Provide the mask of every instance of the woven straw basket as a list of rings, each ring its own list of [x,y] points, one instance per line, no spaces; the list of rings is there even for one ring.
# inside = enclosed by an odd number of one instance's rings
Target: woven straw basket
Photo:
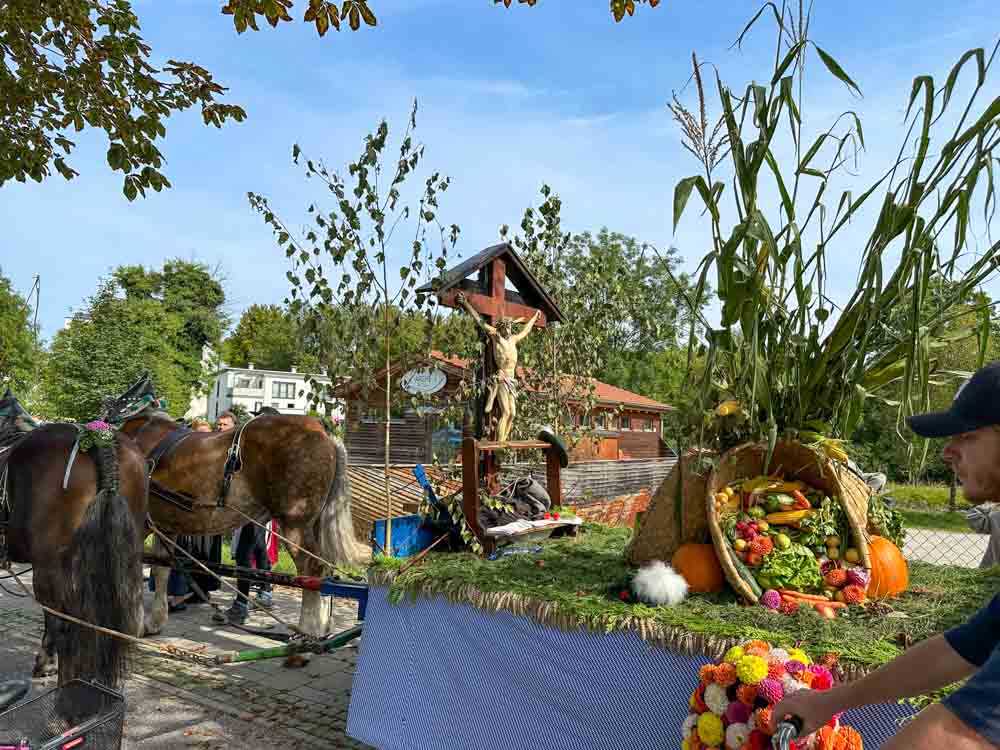
[[[686,543],[705,543],[709,535],[704,500],[709,470],[700,460],[700,454],[712,459],[716,454],[691,450],[685,452],[652,497],[637,534],[633,537],[626,550],[626,559],[631,565],[640,566],[655,560],[669,562],[679,547]]]
[[[710,474],[706,486],[706,513],[712,540],[725,576],[736,592],[751,602],[756,602],[758,598],[738,573],[733,562],[733,552],[721,529],[714,505],[714,495],[724,487],[738,480],[755,477],[766,473],[781,476],[790,480],[800,480],[838,500],[846,512],[855,547],[860,551],[862,565],[867,569],[871,568],[867,529],[870,488],[846,466],[819,455],[813,450],[798,442],[783,441],[776,444],[769,469],[765,472],[766,445],[760,444],[744,444],[725,453]]]

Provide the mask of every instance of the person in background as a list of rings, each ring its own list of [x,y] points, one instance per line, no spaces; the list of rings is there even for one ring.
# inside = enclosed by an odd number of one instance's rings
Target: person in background
[[[226,432],[235,429],[236,425],[236,417],[232,412],[227,411],[218,416],[215,427],[215,431],[220,432]]]
[[[980,568],[988,568],[1000,563],[1000,504],[988,502],[976,506],[966,511],[965,515],[970,528],[977,533],[989,535],[988,545],[980,564]]]
[[[882,750],[988,750],[1000,747],[1000,593],[966,622],[914,645],[889,663],[865,677],[825,691],[799,691],[783,699],[773,710],[773,724],[793,715],[803,720],[802,734],[810,734],[828,722],[835,713],[863,706],[896,702],[904,698],[926,695],[963,680],[964,684],[941,701],[925,709],[888,742],[881,745]],[[1000,362],[994,362],[976,372],[958,391],[949,411],[911,417],[908,424],[917,435],[927,438],[949,438],[943,450],[943,458],[951,465],[969,501],[980,503],[1000,497]]]
[[[271,565],[267,552],[267,541],[265,528],[249,522],[237,530],[232,541],[232,553],[236,566],[248,568],[254,567],[262,571],[271,571]],[[237,583],[238,593],[231,606],[225,613],[217,611],[213,616],[213,621],[220,623],[244,624],[249,614],[249,601],[248,597],[251,585],[249,580],[239,578]],[[236,418],[232,412],[225,412],[217,418],[216,431],[228,431],[235,428]],[[256,598],[259,604],[266,608],[270,608],[273,602],[269,584],[263,584]]]
[[[185,610],[188,604],[199,604],[208,603],[194,589],[192,582],[207,596],[212,592],[219,589],[218,581],[214,577],[199,570],[188,573],[172,570],[168,579],[168,610],[172,613]],[[222,536],[180,536],[175,543],[202,562],[221,563]],[[212,432],[212,427],[205,418],[194,418],[189,425],[194,432]]]

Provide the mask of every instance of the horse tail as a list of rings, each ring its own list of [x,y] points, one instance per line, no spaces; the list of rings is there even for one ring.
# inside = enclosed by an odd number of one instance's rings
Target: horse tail
[[[65,559],[67,588],[65,608],[83,621],[133,636],[140,635],[142,620],[142,536],[129,507],[128,499],[119,493],[119,442],[117,437],[112,445],[95,447],[87,452],[94,462],[97,475],[97,492],[75,533]],[[91,677],[110,687],[120,686],[128,671],[132,645],[122,639],[103,634],[85,626],[65,621],[58,647],[61,682],[74,676]]]
[[[348,473],[348,460],[346,448],[341,440],[335,437],[331,437],[335,447],[335,473],[326,500],[317,520],[316,536],[319,540],[322,557],[335,563],[360,564],[370,557],[370,550],[364,545],[358,542],[355,536],[352,516],[350,483]]]

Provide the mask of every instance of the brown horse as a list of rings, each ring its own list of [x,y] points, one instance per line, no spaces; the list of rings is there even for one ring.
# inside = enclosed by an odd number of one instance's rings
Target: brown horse
[[[177,442],[179,425],[165,414],[147,406],[136,411],[125,397],[120,403],[109,405],[107,419],[121,423],[121,431],[134,439],[146,456],[157,457],[148,506],[154,524],[167,535],[214,535],[228,532],[247,523],[241,512],[263,523],[271,517],[279,521],[282,534],[295,544],[333,564],[356,564],[371,555],[368,549],[355,540],[351,515],[346,452],[342,443],[328,436],[318,419],[296,416],[259,416],[246,425],[240,436],[242,469],[234,474],[221,508],[218,502],[227,458],[236,438],[234,433],[187,433]],[[318,592],[303,591],[299,628],[310,635],[326,635],[329,615]],[[146,615],[146,634],[159,633],[167,618],[167,568],[154,568],[156,591],[152,611]],[[294,548],[289,550],[301,575],[323,576],[323,564]],[[166,488],[191,502],[189,511],[158,496],[157,487]],[[170,554],[165,545],[157,540],[157,554]],[[161,457],[165,438],[173,444]]]
[[[6,464],[6,499],[4,503],[4,485],[0,482],[0,523],[6,520],[7,553],[11,562],[33,564],[33,594],[41,604],[89,623],[139,637],[142,621],[142,530],[146,513],[145,458],[130,438],[116,435],[111,443],[76,452],[70,472],[66,474],[79,434],[76,425],[50,424],[22,433],[14,426],[17,403],[11,398],[0,401],[0,431],[6,434],[7,449],[0,455],[0,479]],[[58,657],[59,684],[78,677],[93,679],[113,688],[119,685],[126,674],[130,644],[46,613],[43,640],[35,665],[36,676],[50,672],[53,657]]]

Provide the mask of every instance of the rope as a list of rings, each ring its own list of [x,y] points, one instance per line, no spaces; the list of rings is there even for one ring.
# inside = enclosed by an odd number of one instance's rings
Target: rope
[[[44,612],[60,619],[91,629],[108,636],[126,641],[141,649],[162,657],[191,661],[202,666],[217,666],[219,657],[209,657],[172,645],[158,646],[131,635],[90,623],[49,607],[37,601],[33,594],[20,579],[17,573],[11,572],[11,574],[26,596],[32,597]]]
[[[273,527],[269,532],[291,547],[303,553],[324,565],[339,572],[349,579],[356,581],[363,581],[364,579],[357,576],[344,569],[340,566],[325,559],[309,551],[275,531]],[[247,520],[257,526],[266,530],[266,524],[261,523],[255,519],[232,506],[228,506],[226,510],[232,510]]]
[[[204,571],[215,578],[219,583],[236,593],[238,597],[242,596],[237,587],[233,585],[211,570],[189,552],[168,537],[149,521],[149,525],[154,534],[162,541],[169,545],[175,551],[179,551]],[[285,626],[290,631],[307,638],[312,636],[303,632],[297,627],[287,622],[270,610],[253,606],[247,597],[248,607],[252,605],[255,609],[259,609],[280,624]],[[211,604],[218,612],[219,606]]]

